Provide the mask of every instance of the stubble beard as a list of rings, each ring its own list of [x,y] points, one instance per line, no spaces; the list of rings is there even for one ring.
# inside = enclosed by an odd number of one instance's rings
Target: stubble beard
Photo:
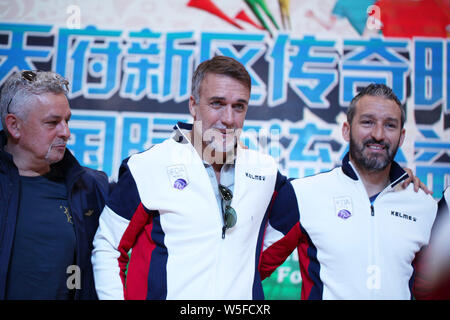
[[[62,152],[58,149],[54,149],[54,147],[67,144],[66,143],[66,141],[62,140],[56,140],[50,145],[46,155],[45,158],[46,162],[50,165],[58,162],[62,160],[63,159],[66,148]]]
[[[383,141],[381,142],[376,141],[373,139],[369,139],[365,140],[362,144],[359,144],[354,140],[350,130],[350,142],[349,151],[351,158],[355,161],[357,165],[364,169],[368,171],[382,171],[387,168],[389,164],[393,162],[395,156],[398,150],[400,139],[394,148],[389,144]],[[377,143],[385,147],[385,155],[377,154],[373,154],[365,156],[364,152],[368,149],[367,145],[373,143]]]

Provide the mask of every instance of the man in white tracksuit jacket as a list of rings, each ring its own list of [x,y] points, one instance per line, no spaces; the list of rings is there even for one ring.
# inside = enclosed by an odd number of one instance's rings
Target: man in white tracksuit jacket
[[[262,250],[262,242],[266,225],[276,232],[273,237],[281,237],[289,231],[283,228],[295,225],[295,221],[285,222],[291,217],[268,215],[268,207],[273,195],[288,180],[277,171],[276,162],[270,156],[240,147],[237,142],[242,128],[250,97],[251,80],[245,68],[239,62],[227,57],[216,57],[200,64],[194,73],[189,108],[194,120],[194,125],[179,124],[175,127],[174,136],[164,142],[124,160],[120,169],[118,183],[101,216],[95,239],[92,259],[97,293],[100,299],[264,299],[258,267]],[[130,248],[132,256],[128,259]]]
[[[416,194],[411,185],[405,189],[399,187],[408,175],[393,159],[404,139],[405,131],[403,127],[405,116],[400,102],[389,87],[373,84],[365,88],[352,100],[342,132],[345,139],[350,143],[349,152],[342,161],[342,166],[325,173],[293,181],[282,188],[275,199],[270,213],[277,215],[281,212],[288,216],[298,216],[297,226],[281,239],[266,237],[261,266],[262,279],[270,275],[297,247],[302,278],[301,299],[412,299],[414,290],[420,290],[423,280],[415,278],[415,263],[420,256],[420,252],[428,244],[437,209],[436,201],[421,190]]]

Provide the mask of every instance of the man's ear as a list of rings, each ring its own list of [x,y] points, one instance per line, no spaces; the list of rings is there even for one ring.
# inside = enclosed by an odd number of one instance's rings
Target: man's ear
[[[6,131],[7,129],[12,138],[17,139],[21,138],[20,137],[20,131],[22,123],[20,121],[18,117],[13,114],[9,114],[5,116]]]
[[[346,120],[343,124],[342,129],[342,135],[345,141],[348,142],[350,141],[350,125]]]
[[[402,128],[401,133],[399,145],[399,147],[401,147],[404,141],[405,137],[405,128]]]
[[[193,118],[195,119],[196,113],[196,107],[195,109],[196,103],[195,98],[191,95],[189,99],[189,111]]]

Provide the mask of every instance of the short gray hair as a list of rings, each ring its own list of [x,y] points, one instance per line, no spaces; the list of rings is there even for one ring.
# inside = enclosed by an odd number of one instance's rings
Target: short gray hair
[[[68,92],[68,86],[69,82],[62,76],[52,71],[23,71],[21,72],[16,72],[9,77],[3,85],[0,91],[0,113],[2,126],[7,135],[9,134],[6,129],[5,119],[8,113],[13,113],[22,119],[26,116],[28,101],[30,97],[46,93],[63,94],[67,96]]]
[[[347,122],[351,125],[355,112],[356,104],[362,97],[367,95],[370,96],[384,97],[386,99],[394,101],[399,107],[401,111],[401,128],[403,128],[406,118],[406,114],[405,110],[400,101],[391,88],[390,88],[384,84],[377,84],[373,83],[362,89],[354,98],[353,98],[347,111]]]
[[[199,64],[193,75],[192,80],[191,89],[191,93],[197,104],[200,97],[200,87],[203,80],[205,76],[209,73],[229,76],[230,77],[239,81],[245,85],[248,89],[250,93],[251,89],[251,78],[249,74],[245,68],[241,63],[234,59],[230,57],[224,56],[216,56]]]

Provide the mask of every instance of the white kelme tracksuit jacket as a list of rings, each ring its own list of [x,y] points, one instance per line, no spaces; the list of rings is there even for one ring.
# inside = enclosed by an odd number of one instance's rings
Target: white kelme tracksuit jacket
[[[432,227],[435,220],[437,207],[436,201],[421,190],[414,192],[412,183],[404,191],[400,185],[408,175],[397,163],[393,163],[390,173],[391,184],[382,191],[372,203],[360,178],[350,162],[347,154],[343,161],[343,165],[328,172],[305,178],[291,181],[292,186],[288,185],[279,193],[273,204],[272,213],[277,215],[279,210],[288,215],[299,217],[298,225],[280,240],[267,238],[264,245],[270,246],[263,254],[261,274],[264,279],[297,247],[302,278],[301,299],[411,299],[414,282],[414,260],[422,248],[428,244]]]
[[[193,146],[181,132],[180,128],[176,128],[176,136],[154,146],[148,150],[134,155],[124,161],[120,169],[118,184],[100,217],[99,228],[95,237],[92,259],[97,293],[101,299],[264,299],[258,267],[262,250],[262,242],[266,225],[274,223],[272,229],[282,236],[288,232],[282,226],[290,226],[296,223],[278,223],[275,215],[268,217],[268,207],[274,193],[287,179],[278,173],[276,163],[273,158],[255,151],[238,148],[235,164],[234,193],[231,205],[237,213],[237,223],[222,236],[223,221],[222,210],[218,205],[211,183],[202,161]],[[179,126],[190,130],[191,126],[179,124]],[[127,258],[131,248],[131,256]]]

